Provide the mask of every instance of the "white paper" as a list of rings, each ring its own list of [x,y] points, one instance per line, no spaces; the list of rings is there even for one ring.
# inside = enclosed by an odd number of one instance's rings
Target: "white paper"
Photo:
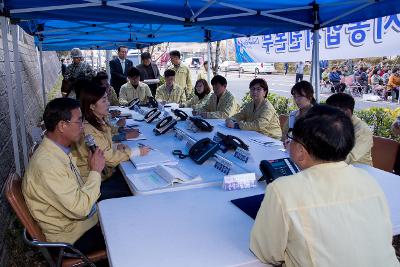
[[[146,140],[147,139],[144,134],[140,133],[142,134],[139,134],[139,136],[135,138],[131,138],[125,140],[129,141],[133,141],[142,140]]]

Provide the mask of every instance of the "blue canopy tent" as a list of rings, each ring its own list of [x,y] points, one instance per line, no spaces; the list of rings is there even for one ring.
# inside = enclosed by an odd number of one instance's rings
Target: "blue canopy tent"
[[[73,46],[88,47],[93,46],[106,47],[121,43],[140,45],[152,44],[167,41],[197,42],[202,41],[208,42],[236,37],[295,31],[310,29],[314,31],[313,39],[312,70],[313,83],[315,84],[317,101],[319,97],[318,52],[318,32],[320,28],[365,20],[400,13],[399,0],[318,0],[314,1],[296,0],[286,0],[282,1],[270,0],[247,1],[239,0],[211,0],[199,1],[184,0],[180,1],[162,0],[50,0],[3,0],[3,14],[19,24],[30,33],[35,35],[37,44],[42,48],[47,50],[71,48]],[[7,19],[3,17],[2,25],[3,35],[8,31]],[[141,33],[140,28],[150,30],[151,34]],[[11,88],[11,81],[7,81],[7,88]],[[8,106],[12,112],[12,99]],[[8,46],[2,39],[5,51]],[[14,154],[17,152],[14,144]],[[11,96],[11,89],[8,89]]]

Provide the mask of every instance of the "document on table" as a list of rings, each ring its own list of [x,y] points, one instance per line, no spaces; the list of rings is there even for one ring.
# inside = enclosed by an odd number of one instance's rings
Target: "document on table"
[[[134,141],[141,140],[145,140],[147,139],[145,135],[141,133],[140,133],[138,137],[134,138],[125,139],[128,141]]]
[[[163,153],[161,151],[152,149],[147,155],[141,156],[135,156],[130,158],[131,161],[138,170],[145,169],[157,166],[158,165],[177,165],[179,161],[175,159],[172,155],[170,156]]]
[[[254,143],[267,147],[280,146],[282,146],[282,142],[278,141],[266,141],[262,139],[252,138],[249,139],[249,140]]]

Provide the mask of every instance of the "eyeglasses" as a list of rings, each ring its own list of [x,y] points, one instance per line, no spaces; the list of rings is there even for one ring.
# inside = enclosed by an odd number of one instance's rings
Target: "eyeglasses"
[[[250,87],[250,91],[256,92],[260,92],[264,90],[262,87]]]
[[[83,124],[83,119],[79,121],[74,121],[66,120],[66,122],[71,123],[78,123],[81,127]]]
[[[288,131],[286,136],[288,140],[292,141],[292,140],[300,144],[307,150],[307,148],[305,144],[298,139],[293,136],[293,130],[291,127]]]

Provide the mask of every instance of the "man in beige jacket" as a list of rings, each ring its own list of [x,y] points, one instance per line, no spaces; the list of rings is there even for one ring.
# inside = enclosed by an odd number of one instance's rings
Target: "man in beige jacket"
[[[169,52],[169,54],[171,63],[172,63],[171,67],[168,69],[170,69],[174,70],[176,74],[175,79],[175,83],[181,88],[182,88],[185,93],[185,97],[186,99],[190,99],[192,97],[193,93],[192,83],[191,78],[190,71],[188,67],[182,64],[181,59],[181,55],[179,51],[175,50]]]
[[[290,267],[301,267],[355,266],[372,267],[380,266],[391,267],[400,267],[392,243],[392,229],[390,213],[384,194],[374,178],[365,171],[343,162],[354,145],[354,129],[350,118],[335,108],[323,105],[312,107],[305,116],[297,120],[292,131],[288,132],[290,157],[302,171],[293,175],[278,178],[267,186],[265,196],[257,215],[251,234],[250,249],[262,262]]]
[[[165,83],[157,88],[155,98],[163,103],[176,103],[181,104],[185,102],[186,101],[186,97],[185,92],[175,81],[176,77],[176,75],[175,71],[171,69],[168,69],[164,71]]]
[[[130,67],[127,72],[127,76],[128,82],[121,86],[119,97],[119,103],[122,105],[128,105],[129,102],[136,98],[138,98],[142,104],[147,104],[148,98],[152,96],[151,91],[148,85],[144,83],[140,82],[140,71],[134,67]]]
[[[217,75],[212,78],[211,83],[213,87],[213,93],[205,105],[199,109],[193,111],[193,115],[199,115],[204,118],[215,119],[225,119],[233,115],[238,111],[239,107],[234,97],[227,89],[227,81],[222,75]]]
[[[82,117],[78,101],[68,98],[59,98],[51,101],[46,106],[43,117],[47,132],[46,136],[32,157],[23,179],[22,191],[30,212],[41,228],[47,240],[53,242],[64,242],[71,243],[84,253],[100,249],[105,247],[101,229],[97,225],[98,219],[96,202],[100,194],[101,172],[106,164],[102,151],[98,149],[89,156],[90,171],[87,177],[82,177],[70,152],[70,146],[79,140],[83,132],[82,123]]]
[[[350,164],[355,163],[360,163],[370,165],[372,166],[372,158],[371,151],[373,144],[373,134],[371,130],[367,124],[355,115],[353,114],[355,103],[354,99],[351,95],[343,93],[337,93],[332,95],[326,100],[326,104],[336,107],[343,111],[351,120],[353,124],[355,132],[355,143],[354,147],[348,155],[345,161]]]

